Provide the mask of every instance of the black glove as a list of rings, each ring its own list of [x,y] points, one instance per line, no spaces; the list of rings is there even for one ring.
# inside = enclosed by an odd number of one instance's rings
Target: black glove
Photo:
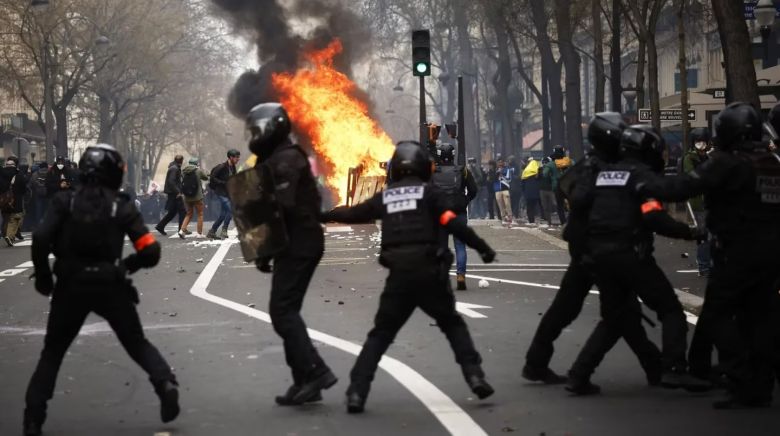
[[[271,259],[269,258],[260,258],[255,261],[256,266],[258,270],[264,273],[272,273],[273,269],[271,265]]]
[[[54,284],[52,276],[49,272],[48,274],[34,274],[35,282],[35,287],[36,291],[45,296],[50,296],[54,288]]]
[[[487,250],[480,253],[480,255],[484,263],[491,263],[495,260],[496,253],[493,249],[489,248]]]
[[[128,274],[132,274],[138,271],[141,267],[137,254],[129,254],[124,260],[123,258],[123,263],[126,269]]]

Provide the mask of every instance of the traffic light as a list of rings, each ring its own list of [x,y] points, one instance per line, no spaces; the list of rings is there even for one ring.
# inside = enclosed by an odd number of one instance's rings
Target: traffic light
[[[430,32],[427,30],[414,30],[412,33],[412,41],[413,73],[414,76],[431,76],[431,71],[430,37]]]

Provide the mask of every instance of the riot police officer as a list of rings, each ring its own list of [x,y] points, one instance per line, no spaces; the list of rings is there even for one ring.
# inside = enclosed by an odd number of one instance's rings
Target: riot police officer
[[[588,126],[588,138],[593,147],[592,151],[587,157],[576,164],[563,176],[558,187],[570,202],[571,211],[568,222],[563,231],[563,238],[568,242],[571,260],[552,303],[542,318],[526,354],[526,361],[521,375],[529,381],[539,381],[549,384],[565,383],[566,378],[557,374],[548,367],[554,351],[553,343],[560,335],[562,331],[576,319],[593,284],[593,280],[588,270],[581,262],[586,243],[586,234],[589,206],[572,203],[575,197],[589,197],[593,185],[589,182],[603,166],[618,159],[618,149],[622,133],[626,126],[620,114],[612,112],[602,112],[595,115]]]
[[[569,372],[569,390],[578,394],[598,393],[598,387],[590,383],[590,376],[603,357],[622,335],[643,364],[650,385],[661,384],[667,387],[683,387],[693,390],[705,390],[708,385],[686,373],[685,350],[686,330],[687,326],[682,308],[670,284],[652,258],[653,232],[671,237],[693,240],[700,236],[699,229],[673,220],[658,201],[636,196],[636,186],[642,183],[648,171],[661,175],[665,163],[663,157],[666,142],[651,126],[637,125],[624,129],[620,147],[621,161],[602,168],[593,182],[594,187],[589,201],[588,236],[586,263],[592,266],[599,287],[603,320],[592,334]],[[641,324],[637,322],[637,313],[642,309],[637,305],[636,294],[640,295],[645,303],[658,314],[663,324],[664,355],[661,360],[663,371],[658,361],[657,347],[648,340]]]
[[[728,397],[714,404],[716,408],[762,407],[770,404],[772,399],[772,342],[777,333],[772,327],[773,298],[776,298],[778,277],[777,260],[780,255],[780,158],[762,143],[762,120],[757,110],[747,103],[735,102],[725,108],[714,121],[715,147],[708,160],[687,175],[645,183],[641,190],[647,195],[674,200],[704,193],[708,229],[713,236],[712,245],[713,270],[708,281],[704,302],[695,333],[713,341],[718,350],[722,368],[734,382]]]
[[[246,125],[251,135],[249,149],[257,155],[259,164],[270,170],[273,176],[275,195],[280,205],[288,241],[285,247],[273,256],[273,272],[269,308],[270,315],[274,329],[283,340],[286,360],[292,372],[293,383],[285,394],[275,398],[276,403],[283,406],[321,400],[321,390],[329,388],[337,382],[336,377],[320,356],[312,343],[300,313],[307,288],[324,251],[324,234],[319,220],[321,199],[306,153],[290,140],[291,120],[280,103],[265,103],[255,106],[248,115]],[[267,270],[266,262],[259,262],[258,266],[261,270]]]
[[[160,258],[160,247],[143,223],[142,216],[128,197],[118,192],[123,179],[124,163],[120,154],[110,145],[100,144],[86,148],[79,163],[82,184],[77,191],[62,191],[54,196],[43,221],[33,234],[32,255],[35,271],[35,288],[41,294],[52,297],[43,351],[27,390],[24,417],[24,431],[26,435],[39,435],[46,416],[47,401],[52,397],[58,371],[65,354],[89,313],[93,312],[105,318],[130,356],[147,372],[161,403],[161,416],[163,423],[175,419],[179,412],[177,382],[168,364],[157,350],[145,337],[135,306],[139,295],[125,275],[157,264]],[[121,259],[125,235],[131,240],[137,252]],[[50,252],[55,255],[54,274],[57,279],[55,285],[48,259]]]
[[[323,214],[323,221],[359,223],[382,219],[382,243],[379,262],[390,270],[372,329],[350,374],[351,383],[347,391],[347,408],[349,413],[362,413],[378,363],[398,332],[418,306],[434,319],[449,341],[469,387],[481,400],[493,394],[493,389],[486,381],[481,365],[481,356],[476,350],[466,324],[457,312],[448,274],[452,261],[452,254],[439,244],[439,231],[442,227],[479,252],[484,262],[491,263],[496,253],[448,208],[449,199],[427,182],[431,179],[432,164],[426,153],[417,142],[399,142],[392,158],[392,182],[388,187],[365,202],[350,208],[342,207]]]
[[[439,146],[437,150],[438,156],[436,168],[432,175],[431,181],[449,202],[448,208],[457,215],[455,219],[466,225],[468,221],[467,208],[469,203],[476,197],[478,188],[473,176],[465,167],[455,164],[455,149],[451,144],[445,143]],[[466,273],[467,254],[465,244],[455,236],[454,241],[456,265],[456,290],[467,290],[465,277]],[[446,248],[448,244],[449,235],[446,231],[442,231],[442,244]]]

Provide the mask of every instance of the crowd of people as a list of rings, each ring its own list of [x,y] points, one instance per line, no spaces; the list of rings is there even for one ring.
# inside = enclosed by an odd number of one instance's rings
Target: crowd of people
[[[223,239],[227,237],[227,230],[231,222],[232,214],[226,188],[227,179],[237,171],[240,154],[238,150],[232,149],[227,152],[227,160],[217,165],[207,174],[200,168],[198,158],[189,158],[188,165],[183,166],[184,157],[178,154],[168,167],[162,200],[157,189],[150,189],[147,194],[137,195],[132,188],[123,184],[123,190],[130,195],[148,222],[159,222],[157,228],[161,229],[160,233],[165,234],[164,226],[178,214],[178,224],[177,233],[183,238],[192,233],[188,228],[190,221],[195,220],[197,238]],[[59,156],[51,166],[43,161],[30,166],[15,156],[10,156],[0,163],[0,208],[2,219],[0,234],[8,247],[13,247],[16,243],[24,240],[23,231],[33,231],[42,221],[51,199],[60,191],[75,191],[80,183],[78,164]],[[203,235],[204,210],[209,199],[214,199],[213,206],[218,212],[213,214],[216,220],[207,234]],[[157,201],[164,203],[165,215],[160,219],[161,211]],[[206,191],[202,182],[208,182]]]
[[[566,224],[567,213],[565,202],[557,189],[558,181],[575,162],[568,156],[564,147],[556,146],[550,155],[539,161],[530,156],[524,159],[519,159],[514,156],[502,157],[489,161],[486,167],[479,166],[474,158],[469,158],[467,167],[477,184],[477,194],[470,206],[469,213],[470,218],[498,220],[506,227],[521,224],[532,226],[552,227]],[[539,218],[545,223],[538,223]]]

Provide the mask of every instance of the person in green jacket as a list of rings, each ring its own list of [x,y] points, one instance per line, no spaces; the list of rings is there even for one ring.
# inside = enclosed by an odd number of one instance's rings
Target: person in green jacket
[[[195,211],[197,211],[197,231],[195,237],[200,238],[206,238],[203,234],[204,207],[202,181],[206,181],[210,179],[199,166],[199,158],[191,157],[188,164],[182,171],[182,192],[186,209],[186,215],[178,234],[180,238],[184,239],[186,234],[188,225]]]
[[[708,159],[708,153],[710,149],[710,135],[707,128],[697,128],[692,130],[690,134],[692,147],[690,147],[683,160],[683,171],[687,174],[694,170]],[[710,244],[709,239],[699,242],[697,249],[697,264],[700,277],[707,277],[711,268]],[[706,214],[704,206],[703,196],[697,196],[689,200],[690,209],[698,226],[703,227],[706,221]]]

